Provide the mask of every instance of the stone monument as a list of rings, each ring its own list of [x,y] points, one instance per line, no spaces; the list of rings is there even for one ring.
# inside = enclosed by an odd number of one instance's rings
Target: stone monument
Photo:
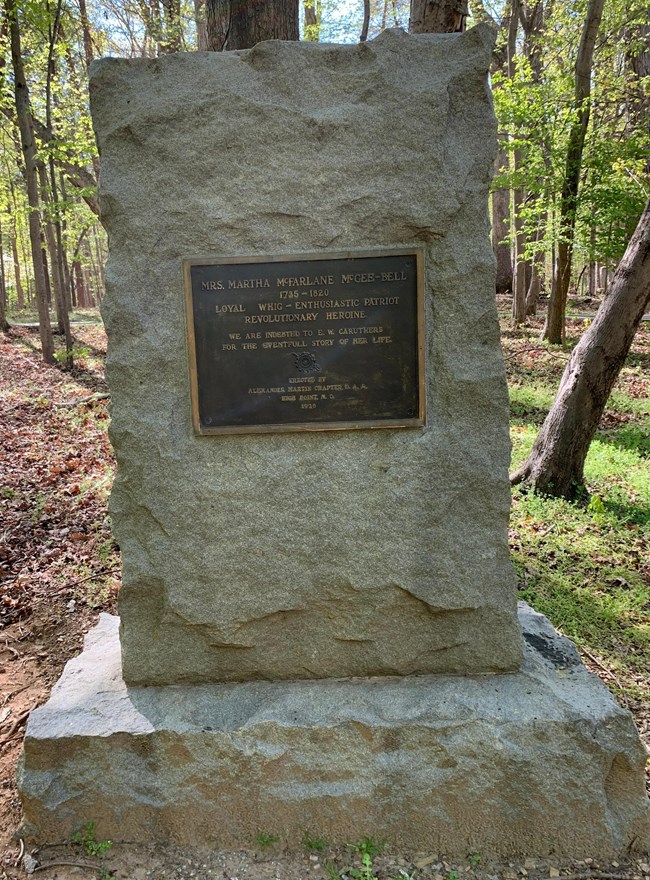
[[[592,855],[648,843],[648,810],[643,788],[644,753],[631,718],[581,665],[574,648],[529,608],[517,609],[507,544],[509,439],[506,385],[499,343],[486,198],[496,146],[496,127],[486,80],[493,40],[490,28],[479,26],[460,36],[407,35],[397,29],[359,46],[269,42],[241,52],[178,55],[154,60],[101,60],[91,68],[91,105],[102,161],[100,198],[110,246],[104,314],[109,340],[107,371],[112,397],[111,437],[119,463],[110,508],[124,563],[119,622],[106,615],[27,729],[21,784],[27,836],[60,839],[91,819],[101,836],[235,847],[251,845],[260,827],[297,843],[307,827],[341,843],[368,833],[405,846],[501,853]]]

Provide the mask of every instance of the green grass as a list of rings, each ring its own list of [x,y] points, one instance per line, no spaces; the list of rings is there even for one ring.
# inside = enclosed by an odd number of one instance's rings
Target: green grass
[[[635,366],[650,349],[650,327],[642,327],[591,448],[585,466],[585,482],[590,495],[582,505],[535,495],[515,488],[511,518],[511,552],[520,583],[519,596],[550,618],[553,624],[609,671],[608,684],[625,702],[650,704],[650,433],[650,403],[647,373]],[[534,358],[522,350],[529,342],[524,335],[511,330],[503,335],[511,398],[512,470],[526,458],[560,382],[554,352],[537,351]]]
[[[20,311],[14,308],[9,310],[7,315],[8,319],[12,323],[37,323],[39,319],[36,309],[26,308]],[[101,323],[101,318],[98,308],[88,308],[86,309],[74,309],[69,315],[70,322],[92,322]],[[50,311],[50,321],[52,326],[56,328],[57,322],[56,311]]]

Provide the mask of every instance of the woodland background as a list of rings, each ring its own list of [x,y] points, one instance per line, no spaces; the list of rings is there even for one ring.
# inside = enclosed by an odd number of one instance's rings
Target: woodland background
[[[561,262],[570,237],[572,254],[565,289],[560,291],[559,314],[546,321],[545,335],[554,343],[562,343],[566,294],[569,286],[592,298],[604,295],[650,193],[650,29],[647,0],[508,0],[494,5],[474,0],[467,9],[460,0],[443,0],[452,26],[424,20],[427,4],[420,0],[357,0],[306,0],[300,10],[300,36],[307,40],[354,42],[396,25],[415,30],[461,28],[489,19],[499,30],[490,77],[501,134],[492,196],[493,242],[498,265],[497,292],[513,291],[513,320],[520,325],[540,307],[540,295],[553,299],[566,274]],[[170,51],[232,47],[235,21],[243,22],[237,34],[239,48],[271,12],[281,36],[298,36],[285,13],[299,10],[292,0],[206,0],[187,2],[172,0],[3,0],[0,44],[0,319],[36,316],[40,286],[56,314],[52,321],[66,341],[67,352],[56,357],[73,360],[73,343],[67,326],[70,310],[99,304],[103,295],[102,269],[106,254],[105,236],[99,223],[96,190],[99,165],[88,109],[87,66],[99,56],[153,57]],[[574,203],[566,204],[567,156],[578,128],[585,128]],[[592,56],[585,58],[587,85],[579,88],[577,65],[585,23],[596,17]],[[29,149],[21,135],[15,85],[20,78],[34,144]],[[42,332],[45,360],[55,357],[53,342]],[[35,180],[30,193],[28,151],[33,148]],[[30,235],[30,220],[38,212],[41,227]],[[226,9],[229,34],[219,23]],[[11,55],[20,49],[20,70]],[[41,308],[40,324],[48,324]]]
[[[87,67],[100,56],[154,57],[168,52],[241,47],[261,36],[354,43],[397,25],[413,31],[455,31],[489,19],[499,31],[490,74],[500,134],[491,200],[499,314],[510,393],[514,468],[525,469],[541,436],[537,459],[555,445],[564,461],[569,447],[541,428],[568,386],[567,373],[586,379],[593,411],[568,425],[570,442],[589,455],[571,469],[565,485],[540,494],[519,483],[514,487],[510,542],[521,595],[578,644],[584,660],[634,714],[642,736],[650,743],[650,324],[642,319],[650,299],[650,210],[644,208],[650,192],[650,29],[647,0],[508,0],[504,2],[397,0],[309,0],[299,7],[291,0],[31,0],[0,0],[0,855],[0,878],[19,876],[20,850],[9,841],[21,815],[15,787],[15,769],[28,711],[46,699],[66,660],[79,651],[82,637],[101,610],[113,611],[120,583],[119,549],[112,540],[106,506],[114,465],[107,434],[109,393],[104,382],[105,337],[99,316],[107,242],[99,220],[96,193],[99,164],[88,110]],[[483,875],[480,854],[468,854],[467,864],[451,865],[436,856],[392,853],[365,877],[457,879],[460,874],[503,878],[559,876],[640,878],[650,876],[650,865],[640,860],[598,866],[591,861],[549,868],[549,864],[492,867]],[[192,857],[146,852],[130,862],[123,852],[119,875],[134,880],[155,877],[191,876]],[[302,862],[284,863],[282,876],[340,876],[352,856],[331,851],[328,875],[315,828]],[[280,876],[274,862],[257,859],[214,866],[217,875],[262,878]],[[270,829],[263,829],[251,848],[281,848]],[[589,358],[610,364],[607,382]],[[637,283],[634,306],[620,297]]]

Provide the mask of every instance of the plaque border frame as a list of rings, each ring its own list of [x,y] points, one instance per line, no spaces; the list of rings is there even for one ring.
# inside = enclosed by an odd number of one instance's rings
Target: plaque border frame
[[[398,428],[422,428],[426,426],[426,389],[424,287],[424,247],[409,246],[384,249],[333,251],[264,255],[243,255],[223,257],[192,257],[182,258],[182,266],[185,306],[186,333],[191,397],[192,422],[195,436],[312,432]],[[418,416],[410,419],[373,419],[353,421],[309,422],[294,422],[264,425],[203,427],[200,422],[199,409],[198,378],[191,278],[191,267],[198,265],[228,265],[246,263],[273,263],[381,257],[416,256],[416,338],[418,405]]]

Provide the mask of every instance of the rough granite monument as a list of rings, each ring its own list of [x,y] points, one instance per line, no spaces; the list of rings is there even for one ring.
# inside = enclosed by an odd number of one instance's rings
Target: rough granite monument
[[[112,398],[111,437],[119,463],[110,508],[124,563],[119,622],[105,614],[44,705],[29,718],[21,777],[26,836],[59,840],[90,819],[100,836],[234,847],[251,845],[260,827],[297,843],[306,827],[342,843],[367,833],[403,845],[456,853],[601,854],[648,845],[649,827],[643,780],[644,752],[632,721],[544,618],[517,604],[507,545],[509,448],[507,393],[498,333],[486,197],[496,148],[496,128],[487,82],[493,34],[481,25],[461,35],[407,35],[397,29],[356,47],[268,41],[246,51],[96,62],[91,73],[92,112],[101,154],[101,204],[110,246],[104,316],[109,337],[108,377]]]

